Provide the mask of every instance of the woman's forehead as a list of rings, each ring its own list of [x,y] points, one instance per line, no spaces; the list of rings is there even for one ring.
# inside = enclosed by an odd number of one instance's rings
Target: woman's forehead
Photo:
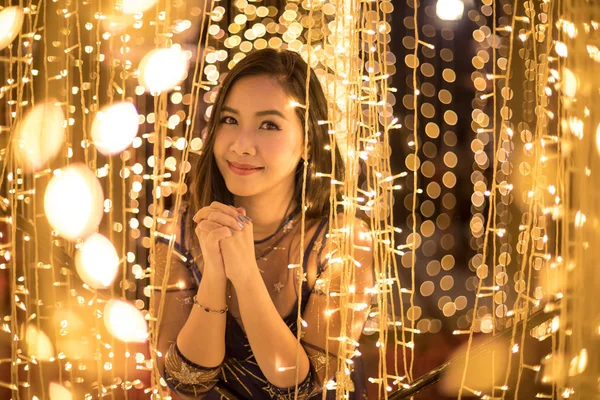
[[[253,76],[251,77],[245,77],[235,82],[227,95],[224,105],[236,109],[239,107],[241,111],[269,109],[277,109],[283,111],[289,109],[294,109],[291,105],[291,98],[277,80],[268,76]]]

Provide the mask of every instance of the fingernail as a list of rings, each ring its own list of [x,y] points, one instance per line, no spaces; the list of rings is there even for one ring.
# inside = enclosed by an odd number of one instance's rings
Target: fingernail
[[[252,219],[251,218],[247,216],[243,216],[243,218],[245,218],[248,222],[252,222]]]
[[[240,229],[243,229],[244,225],[244,223],[240,222],[238,222],[238,227],[239,225]]]
[[[238,217],[237,217],[240,222],[240,223],[244,224],[246,222],[243,217],[244,216],[238,215]]]

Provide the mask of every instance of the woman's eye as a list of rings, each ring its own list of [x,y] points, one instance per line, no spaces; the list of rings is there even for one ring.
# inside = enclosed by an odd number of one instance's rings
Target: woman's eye
[[[268,130],[280,130],[279,126],[273,122],[267,121],[263,123],[262,127],[263,127]]]
[[[235,124],[236,122],[237,121],[233,118],[228,116],[221,118],[221,123],[230,124]]]

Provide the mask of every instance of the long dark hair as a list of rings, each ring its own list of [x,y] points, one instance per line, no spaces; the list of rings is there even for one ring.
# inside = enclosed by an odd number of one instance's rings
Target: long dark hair
[[[252,52],[234,66],[224,79],[218,92],[207,126],[201,155],[191,173],[191,180],[189,188],[189,200],[186,224],[188,228],[192,227],[192,217],[200,209],[216,201],[229,205],[233,205],[233,194],[228,190],[214,158],[213,151],[216,133],[222,108],[233,85],[241,78],[252,76],[268,76],[276,79],[290,97],[302,105],[306,105],[306,84],[308,65],[298,53],[287,50],[264,49]],[[321,85],[315,73],[310,68],[308,122],[308,166],[306,188],[306,217],[311,219],[326,216],[330,211],[330,202],[331,186],[329,178],[316,176],[316,172],[331,174],[333,179],[343,181],[344,163],[336,145],[328,151],[330,125],[317,123],[328,120],[328,104]],[[297,167],[295,177],[294,197],[298,204],[302,204],[302,192],[304,163],[301,159]],[[296,113],[303,127],[306,113],[305,107],[295,107]],[[331,173],[335,162],[335,172]],[[190,235],[195,240],[196,235]]]

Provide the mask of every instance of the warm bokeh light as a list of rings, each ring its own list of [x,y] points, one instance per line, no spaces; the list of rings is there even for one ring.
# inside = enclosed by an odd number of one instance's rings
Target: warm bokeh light
[[[563,80],[562,84],[564,93],[567,97],[574,98],[576,95],[578,83],[576,75],[571,71],[567,68],[564,68],[563,73]]]
[[[146,54],[142,60],[139,67],[139,83],[152,93],[158,93],[171,90],[185,78],[188,66],[188,55],[183,51],[179,45],[173,45],[173,47],[153,50]]]
[[[104,323],[106,327],[113,336],[118,339],[125,342],[146,342],[148,335],[147,323],[139,310],[129,303],[119,300],[111,299],[106,304],[104,312]]]
[[[137,109],[131,102],[119,102],[106,107],[98,112],[92,125],[92,138],[98,151],[105,155],[113,155],[121,152],[129,147],[137,134],[139,125]]]
[[[49,394],[50,400],[72,400],[73,398],[71,391],[62,385],[52,382],[49,385]]]
[[[464,4],[462,0],[438,0],[436,7],[436,12],[439,18],[443,20],[457,20],[461,19],[464,11]]]
[[[122,0],[121,6],[123,14],[134,14],[144,12],[155,5],[157,2],[157,0]]]
[[[39,330],[33,325],[30,324],[27,328],[25,338],[27,345],[27,356],[34,357],[39,361],[51,361],[55,357],[53,344],[51,340],[43,331]]]
[[[65,116],[61,106],[54,100],[37,104],[26,116],[18,126],[15,140],[13,143],[16,157],[28,171],[36,171],[42,168],[46,163],[54,158],[63,144],[65,137]]]
[[[76,262],[76,270],[82,280],[91,287],[96,289],[105,288],[111,285],[116,276],[119,266],[119,258],[115,248],[109,239],[98,233],[92,233],[83,243],[77,255]]]
[[[16,6],[7,7],[0,11],[0,51],[5,48],[14,40],[21,30],[24,17],[23,8]]]
[[[88,344],[92,338],[94,332],[89,328],[94,325],[96,316],[89,312],[89,309],[80,307],[70,309],[65,307],[55,311],[52,316],[52,323],[57,329],[58,335],[55,344],[55,350],[69,354],[70,358],[81,360],[93,360],[95,349]]]
[[[72,240],[85,237],[97,229],[102,217],[104,197],[101,185],[94,173],[83,164],[72,164],[59,172],[50,180],[44,196],[44,210],[49,222],[53,229],[57,230],[60,236]]]
[[[568,375],[573,376],[581,374],[586,370],[588,363],[588,351],[584,348],[572,359],[570,363]]]

